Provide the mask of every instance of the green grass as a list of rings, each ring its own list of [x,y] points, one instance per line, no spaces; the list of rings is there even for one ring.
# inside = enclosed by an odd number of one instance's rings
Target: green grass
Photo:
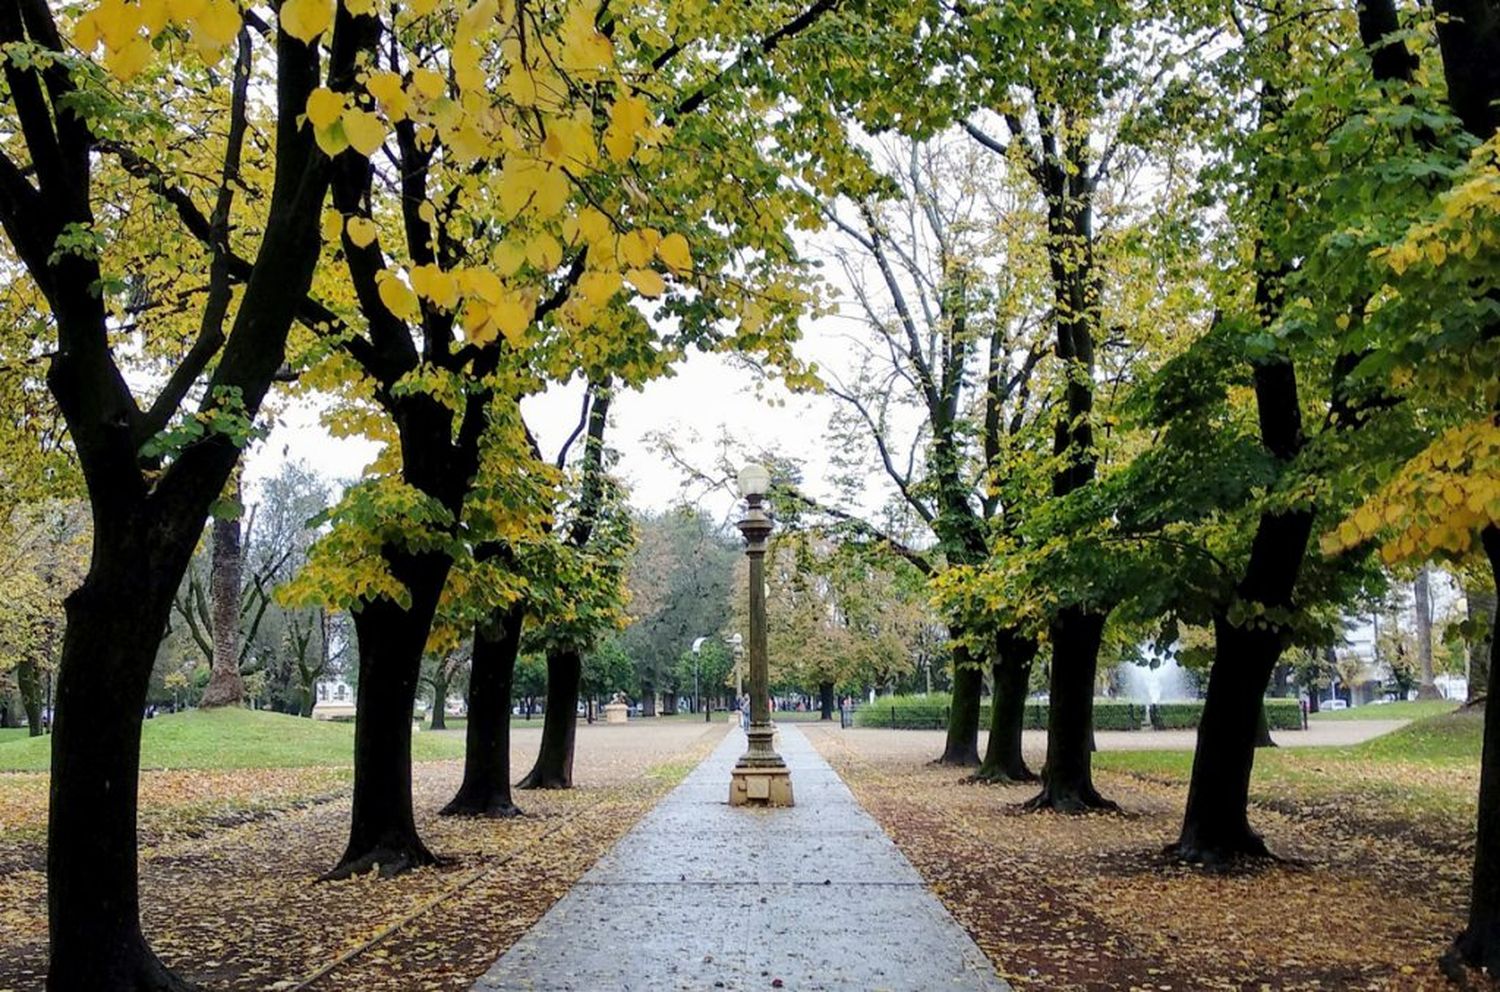
[[[1452,710],[1451,705],[1437,715],[1418,720],[1398,730],[1354,746],[1266,749],[1257,752],[1251,791],[1255,799],[1349,799],[1370,807],[1378,815],[1408,819],[1433,819],[1462,824],[1472,820],[1484,716],[1481,710]],[[1095,756],[1096,768],[1184,784],[1190,776],[1193,754],[1189,751],[1167,752],[1103,752]],[[1397,703],[1379,709],[1395,709]]]
[[[213,711],[195,710],[154,718],[143,725],[141,764],[144,769],[180,768],[269,768],[352,765],[354,724],[336,724],[262,711],[229,709]],[[50,737],[0,742],[0,771],[45,771],[49,765]],[[418,761],[463,757],[463,735],[433,734],[425,732],[414,735],[413,758]]]
[[[1450,713],[1459,706],[1456,702],[1448,700],[1425,700],[1421,701],[1401,701],[1378,705],[1364,705],[1341,710],[1324,710],[1308,715],[1311,721],[1379,720],[1396,719],[1418,720]]]
[[[0,728],[0,744],[8,743],[20,740],[25,740],[29,735],[28,728],[23,727],[17,728],[8,728]]]

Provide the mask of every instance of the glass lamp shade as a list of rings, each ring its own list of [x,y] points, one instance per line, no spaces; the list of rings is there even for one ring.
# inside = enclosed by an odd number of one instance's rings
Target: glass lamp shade
[[[762,497],[767,493],[771,479],[770,473],[764,466],[754,463],[750,463],[743,467],[738,474],[737,481],[740,493],[744,498]]]

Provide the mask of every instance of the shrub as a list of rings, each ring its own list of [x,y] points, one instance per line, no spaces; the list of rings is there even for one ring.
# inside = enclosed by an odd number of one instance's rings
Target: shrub
[[[895,696],[878,699],[874,704],[861,704],[854,714],[854,724],[858,727],[896,729],[946,729],[952,698],[947,694],[933,694],[928,696]],[[1138,730],[1147,717],[1144,704],[1111,700],[1096,700],[1094,706],[1094,726],[1100,730]],[[1046,730],[1048,709],[1045,703],[1028,702],[1023,715],[1023,729]],[[980,707],[980,727],[987,730],[991,718],[990,703],[985,700]]]
[[[1195,729],[1200,725],[1204,704],[1200,701],[1180,703],[1158,703],[1151,708],[1151,723],[1157,729]],[[1303,725],[1300,701],[1293,699],[1268,699],[1264,703],[1268,724],[1271,730],[1301,730]]]

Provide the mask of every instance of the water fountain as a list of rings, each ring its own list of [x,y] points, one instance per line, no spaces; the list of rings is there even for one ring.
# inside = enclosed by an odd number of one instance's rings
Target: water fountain
[[[1158,657],[1155,667],[1126,663],[1119,667],[1119,676],[1124,698],[1147,704],[1144,708],[1149,712],[1149,707],[1164,702],[1181,702],[1195,699],[1188,674],[1172,656]],[[1145,726],[1150,726],[1148,717]]]

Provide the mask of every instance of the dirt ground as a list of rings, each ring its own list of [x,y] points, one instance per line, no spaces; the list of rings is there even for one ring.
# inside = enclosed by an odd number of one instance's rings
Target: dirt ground
[[[1074,817],[1020,812],[1017,807],[1036,789],[965,784],[963,771],[927,764],[940,750],[941,734],[813,726],[802,728],[1003,974],[1020,990],[1158,990],[1162,992],[1309,990],[1453,990],[1433,963],[1464,922],[1473,827],[1459,823],[1406,830],[1386,819],[1371,819],[1357,803],[1299,800],[1295,795],[1256,807],[1252,819],[1287,862],[1219,875],[1173,865],[1159,852],[1175,838],[1186,795],[1183,786],[1104,772],[1095,775],[1100,790],[1123,806],[1123,813]]]
[[[154,772],[143,774],[141,871],[144,927],[152,945],[173,968],[215,990],[356,990],[360,992],[464,990],[722,737],[726,724],[660,723],[646,726],[579,726],[573,791],[516,793],[527,816],[503,821],[455,820],[434,815],[461,779],[460,762],[419,763],[414,770],[414,795],[422,837],[450,863],[390,880],[367,877],[323,885],[313,880],[334,864],[346,840],[350,782],[348,769]],[[46,776],[14,774],[0,778],[0,990],[40,990],[44,983],[46,935],[44,861]],[[519,778],[535,755],[539,729],[513,730],[512,766]]]

